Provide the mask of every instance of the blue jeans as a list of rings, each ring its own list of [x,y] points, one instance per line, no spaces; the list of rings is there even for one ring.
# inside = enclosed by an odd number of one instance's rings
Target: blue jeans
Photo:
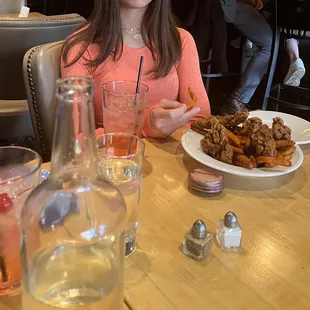
[[[252,97],[256,89],[260,83],[265,73],[268,66],[272,45],[272,37],[273,35],[272,30],[264,18],[255,8],[248,4],[240,2],[237,2],[236,9],[236,14],[233,23],[236,28],[258,48],[256,52],[248,64],[242,75],[238,85],[234,91],[232,96],[239,101],[244,103],[248,103]]]

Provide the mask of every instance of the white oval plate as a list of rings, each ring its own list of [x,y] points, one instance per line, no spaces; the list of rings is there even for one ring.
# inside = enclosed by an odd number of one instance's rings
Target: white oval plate
[[[227,164],[221,162],[211,157],[203,152],[200,145],[200,141],[202,140],[203,136],[197,133],[190,129],[182,136],[182,145],[184,149],[190,156],[206,166],[220,171],[235,175],[247,177],[273,177],[287,174],[292,172],[296,170],[300,167],[303,162],[304,157],[301,148],[296,144],[296,150],[293,155],[291,160],[293,165],[290,167],[277,166],[273,168],[262,168],[248,169]]]
[[[296,116],[284,113],[272,111],[251,111],[249,117],[257,117],[261,118],[264,124],[266,124],[272,128],[273,118],[277,117],[281,117],[286,125],[292,130],[292,140],[299,144],[306,144],[310,143],[310,122]]]

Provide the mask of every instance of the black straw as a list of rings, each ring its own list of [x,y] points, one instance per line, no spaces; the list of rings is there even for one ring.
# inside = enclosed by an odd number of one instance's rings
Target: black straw
[[[141,56],[140,59],[139,69],[138,74],[136,88],[136,95],[134,99],[134,105],[138,104],[137,103],[138,96],[137,95],[139,94],[140,90],[141,79],[142,75],[144,59],[144,56]]]
[[[139,67],[137,81],[136,87],[136,91],[134,101],[134,106],[136,106],[137,105],[138,97],[140,90],[141,79],[143,70],[144,56],[141,56],[140,58],[140,62]],[[132,146],[133,140],[132,136],[129,143],[128,151],[128,155],[130,155],[132,151]],[[136,124],[134,130],[133,134],[136,135],[136,131],[138,126],[138,124]]]

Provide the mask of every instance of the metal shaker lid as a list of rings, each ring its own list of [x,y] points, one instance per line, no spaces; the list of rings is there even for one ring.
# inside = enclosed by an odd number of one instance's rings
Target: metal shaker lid
[[[233,228],[237,227],[238,223],[238,218],[236,214],[234,212],[230,211],[224,216],[224,225],[229,228]]]
[[[197,239],[204,239],[206,237],[207,233],[207,228],[205,224],[202,220],[198,220],[193,224],[192,231],[192,236]]]

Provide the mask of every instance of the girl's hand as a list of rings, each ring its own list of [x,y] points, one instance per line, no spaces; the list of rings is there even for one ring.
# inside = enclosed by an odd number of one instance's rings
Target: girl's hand
[[[150,113],[150,123],[152,128],[159,134],[163,136],[169,136],[175,132],[178,129],[185,126],[188,122],[200,112],[200,108],[195,106],[192,110],[188,111],[186,105],[176,101],[164,100],[166,99],[160,101],[160,103],[163,108],[154,108]]]

